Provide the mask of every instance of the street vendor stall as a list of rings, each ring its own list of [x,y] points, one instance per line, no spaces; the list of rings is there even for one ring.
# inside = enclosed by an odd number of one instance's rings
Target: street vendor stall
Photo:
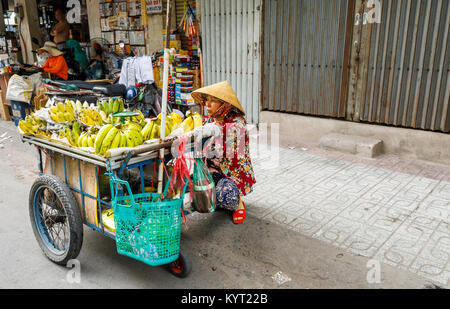
[[[93,86],[86,82],[56,81],[45,79],[34,100],[36,109],[17,119],[17,126],[23,142],[36,146],[39,154],[39,177],[32,186],[29,202],[30,217],[36,238],[46,256],[55,263],[62,265],[77,257],[81,249],[84,224],[116,241],[118,253],[138,260],[151,266],[168,265],[168,269],[177,277],[186,277],[190,270],[189,260],[180,252],[180,233],[182,217],[190,213],[184,210],[184,198],[188,186],[194,188],[184,154],[193,151],[192,133],[195,129],[203,127],[202,116],[193,110],[185,113],[171,109],[168,103],[168,80],[169,52],[166,48],[164,60],[164,80],[162,94],[151,92],[154,87],[152,78],[143,81],[139,92],[129,101],[129,85],[97,84]],[[144,110],[152,95],[158,103],[152,114]],[[179,144],[176,159],[171,148],[175,141]],[[202,182],[197,182],[196,187],[202,187]],[[18,80],[28,84],[17,76]],[[25,95],[28,102],[32,100]]]
[[[36,181],[30,192],[30,216],[37,240],[47,257],[57,264],[64,265],[79,254],[83,235],[82,224],[116,240],[118,252],[153,266],[166,265],[173,274],[180,277],[186,276],[190,268],[187,259],[180,251],[180,229],[182,216],[187,215],[183,210],[184,195],[190,180],[185,180],[183,190],[177,190],[172,187],[170,168],[167,163],[172,159],[170,149],[177,136],[185,134],[202,125],[200,114],[189,114],[183,122],[177,113],[167,115],[165,127],[167,138],[160,139],[162,116],[146,120],[139,112],[124,111],[124,101],[118,97],[99,101],[96,105],[69,100],[59,102],[55,100],[49,107],[40,109],[19,122],[18,130],[22,135],[22,141],[38,148],[40,177]],[[165,177],[159,177],[159,172],[163,172]],[[187,151],[194,146],[186,145]]]

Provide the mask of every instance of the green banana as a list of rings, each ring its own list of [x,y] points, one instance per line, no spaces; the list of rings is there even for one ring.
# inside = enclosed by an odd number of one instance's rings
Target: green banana
[[[77,135],[81,135],[81,131],[79,123],[76,120],[73,124],[73,131],[76,132]]]
[[[113,113],[115,113],[119,112],[120,104],[118,101],[115,101],[113,105]]]
[[[124,103],[123,99],[118,99],[119,101],[119,112],[123,112],[125,110]]]

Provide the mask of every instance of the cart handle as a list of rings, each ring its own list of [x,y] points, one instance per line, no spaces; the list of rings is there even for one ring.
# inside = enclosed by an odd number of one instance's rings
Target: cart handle
[[[129,182],[119,179],[111,175],[110,174],[111,180],[114,184],[113,189],[114,187],[114,191],[112,192],[114,195],[114,200],[117,200],[118,194],[116,191],[117,186],[115,185],[118,184],[125,185],[129,194],[129,196],[131,200],[132,203],[135,204],[135,200],[131,188],[129,184]]]
[[[136,203],[130,186],[128,181],[126,181],[119,179],[113,175],[109,175],[111,179],[111,184],[113,189],[112,193],[115,195],[112,197],[116,202],[118,195],[117,188],[116,184],[125,185],[128,192],[131,201],[134,205]],[[188,185],[189,179],[185,179],[185,184],[182,192],[181,199],[182,200],[184,201],[185,196],[187,187]],[[164,193],[164,196],[166,196],[170,186],[170,181],[171,177],[169,177],[169,178],[166,185]]]

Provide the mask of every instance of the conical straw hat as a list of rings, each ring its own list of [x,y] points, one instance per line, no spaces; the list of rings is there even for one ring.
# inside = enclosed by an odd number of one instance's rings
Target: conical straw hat
[[[45,51],[46,51],[53,56],[59,56],[64,54],[63,52],[57,49],[57,45],[55,43],[51,42],[45,42],[44,47],[41,48],[36,51],[40,54]]]
[[[205,95],[210,96],[224,102],[230,103],[233,106],[240,110],[245,116],[245,111],[240,102],[235,92],[232,87],[228,81],[224,81],[216,84],[199,89],[195,91],[191,94],[194,100],[200,104],[204,105],[203,98],[201,97]]]

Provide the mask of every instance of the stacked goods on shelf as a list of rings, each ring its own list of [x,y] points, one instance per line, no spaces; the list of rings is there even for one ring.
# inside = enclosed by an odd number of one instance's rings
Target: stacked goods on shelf
[[[141,14],[141,1],[135,0],[130,1],[118,0],[100,1],[100,22],[102,34],[102,37],[108,41],[110,45],[115,47],[115,50],[120,54],[123,49],[119,46],[120,42],[124,42],[126,52],[134,51],[137,56],[142,56],[146,54],[144,27],[144,23]]]

